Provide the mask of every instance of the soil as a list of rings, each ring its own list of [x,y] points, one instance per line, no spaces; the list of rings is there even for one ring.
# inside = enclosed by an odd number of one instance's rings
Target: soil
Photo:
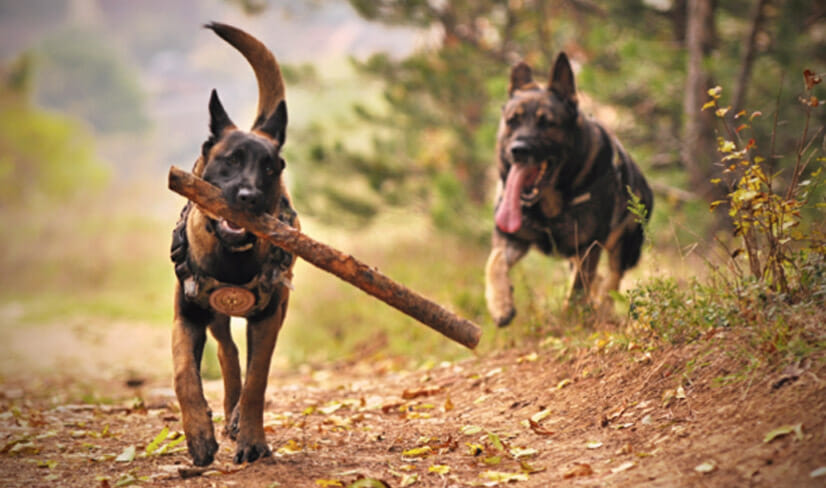
[[[220,446],[215,463],[205,469],[195,469],[181,444],[174,444],[182,425],[165,359],[169,332],[146,327],[130,352],[112,353],[112,337],[79,337],[50,346],[47,340],[24,349],[26,330],[3,340],[5,351],[15,350],[14,362],[4,353],[2,390],[0,394],[0,487],[109,487],[134,485],[166,487],[346,487],[363,478],[355,487],[566,486],[826,486],[826,362],[821,357],[787,368],[751,368],[736,348],[711,344],[728,340],[721,332],[699,344],[646,351],[638,346],[598,344],[588,349],[571,348],[564,340],[552,339],[469,359],[416,370],[404,369],[410,358],[373,357],[286,372],[276,365],[268,388],[265,425],[274,456],[249,464],[233,465],[234,445],[216,424]],[[220,379],[204,383],[216,422],[222,422]],[[67,330],[57,327],[37,329],[39,338]],[[113,355],[119,358],[110,364],[130,364],[129,368],[106,368]],[[69,344],[75,353],[71,360],[62,357]],[[142,357],[149,373],[138,375]]]

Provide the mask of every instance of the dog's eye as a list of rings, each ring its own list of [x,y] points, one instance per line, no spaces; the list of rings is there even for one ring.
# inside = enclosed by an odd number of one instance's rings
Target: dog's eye
[[[508,127],[512,129],[518,126],[520,121],[518,115],[511,115],[506,119],[506,123]]]
[[[537,121],[537,125],[542,128],[549,128],[554,126],[554,122],[545,115],[544,114],[540,115],[539,114]]]
[[[279,171],[283,170],[285,166],[284,159],[278,158],[273,162],[266,162],[264,165],[264,170],[267,176],[273,176]]]

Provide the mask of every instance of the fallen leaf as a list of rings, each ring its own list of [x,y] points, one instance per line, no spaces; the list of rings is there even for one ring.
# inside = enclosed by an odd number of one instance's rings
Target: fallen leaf
[[[574,467],[572,468],[563,475],[563,478],[568,479],[575,477],[584,476],[589,476],[593,474],[593,471],[590,465],[585,463],[574,463]]]
[[[586,448],[589,449],[597,449],[603,446],[603,443],[599,441],[591,441],[587,443],[586,444]]]
[[[136,455],[136,449],[134,445],[130,445],[123,450],[115,459],[115,462],[125,462],[127,463],[133,461]]]
[[[612,474],[613,473],[617,473],[625,471],[630,469],[636,466],[636,463],[632,461],[628,461],[616,467],[611,469]]]
[[[498,367],[488,371],[485,375],[485,377],[491,377],[499,374],[503,372],[503,368],[502,367]]]
[[[535,351],[526,355],[517,358],[517,363],[530,362],[534,362],[538,359],[538,355]]]
[[[544,467],[538,467],[534,466],[523,460],[520,460],[520,466],[523,472],[530,474],[541,472],[547,469]]]
[[[435,474],[443,475],[448,474],[450,471],[450,467],[446,465],[432,465],[428,468],[428,472],[437,473]]]
[[[403,399],[408,400],[417,398],[422,397],[431,396],[439,393],[445,388],[442,386],[429,386],[413,390],[404,390],[401,396]]]
[[[348,485],[347,484],[347,488],[390,488],[388,484],[384,481],[373,478],[362,478]]]
[[[322,407],[319,407],[318,410],[321,413],[327,415],[333,413],[343,407],[343,405],[341,402],[333,401]]]
[[[426,445],[424,446],[418,447],[410,449],[403,451],[403,456],[408,457],[425,457],[433,452],[432,448]]]
[[[8,451],[8,453],[13,454],[38,454],[40,450],[33,442],[27,440],[15,442],[12,446]]]
[[[409,474],[405,473],[401,477],[399,486],[403,488],[409,486],[410,486],[418,481],[418,474],[414,473]]]
[[[36,464],[38,468],[44,468],[51,469],[55,468],[58,464],[58,462],[57,461],[49,460],[39,460]]]
[[[826,476],[826,466],[825,466],[818,468],[810,472],[810,478],[818,478],[816,477]]]
[[[797,440],[803,440],[802,427],[802,423],[791,425],[785,425],[774,429],[768,432],[764,437],[763,442],[768,443],[779,437],[794,433]]]
[[[146,446],[145,451],[146,454],[152,454],[160,448],[161,444],[167,437],[169,433],[169,430],[167,426],[164,426],[160,433]]]
[[[512,448],[509,452],[514,459],[518,460],[524,457],[530,457],[536,455],[539,451],[533,448]]]
[[[529,425],[532,431],[536,434],[546,436],[555,434],[550,430],[546,429],[539,425],[539,423],[532,420],[533,419],[528,419]]]
[[[530,478],[527,473],[513,473],[496,471],[492,471],[485,471],[479,474],[479,477],[496,483],[507,483],[513,481],[526,481]]]
[[[284,445],[277,449],[277,454],[285,454],[290,455],[300,453],[302,450],[302,445],[294,439],[289,439]]]
[[[678,399],[686,399],[686,393],[684,388],[681,384],[676,390],[675,397]]]
[[[345,487],[341,481],[334,479],[316,479],[315,484],[324,488],[333,487]]]
[[[572,382],[572,380],[568,378],[562,380],[556,385],[556,389],[561,389],[571,384]]]
[[[473,425],[465,425],[461,427],[460,432],[465,435],[474,435],[479,433],[482,429],[481,427]]]
[[[695,466],[694,470],[701,473],[709,473],[715,470],[716,466],[713,462],[707,461]]]
[[[551,413],[549,409],[544,409],[530,417],[530,419],[534,422],[539,423],[550,415],[550,413]]]
[[[466,443],[469,449],[469,454],[472,456],[477,456],[483,453],[484,452],[484,448],[485,447],[480,444],[470,443]]]
[[[676,395],[675,391],[671,389],[664,391],[661,398],[662,403],[662,407],[667,408],[671,403],[674,399]]]
[[[504,447],[502,442],[498,435],[489,432],[488,435],[488,440],[495,449],[499,451],[503,451]]]
[[[491,466],[500,464],[502,460],[501,456],[495,455],[497,456],[490,456],[483,459],[483,463]]]
[[[444,411],[446,412],[450,411],[454,409],[454,405],[451,400],[449,395],[447,395],[443,406]]]

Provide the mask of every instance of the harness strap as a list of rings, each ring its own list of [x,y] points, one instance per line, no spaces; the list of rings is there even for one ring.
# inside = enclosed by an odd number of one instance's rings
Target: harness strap
[[[273,290],[276,285],[284,285],[293,288],[286,275],[294,259],[292,254],[276,246],[272,246],[258,274],[250,281],[241,285],[225,283],[202,273],[195,273],[189,259],[186,223],[193,206],[192,202],[187,202],[172,233],[171,259],[174,264],[175,273],[183,289],[186,298],[204,307],[234,316],[250,316],[265,309],[269,304]],[[285,196],[281,198],[278,220],[293,227],[297,214]]]

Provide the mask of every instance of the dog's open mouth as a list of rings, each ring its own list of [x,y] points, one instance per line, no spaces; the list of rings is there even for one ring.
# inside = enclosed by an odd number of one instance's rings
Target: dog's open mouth
[[[246,251],[252,248],[255,240],[255,236],[244,228],[237,225],[222,218],[214,222],[216,234],[223,245],[230,250],[234,252],[241,252]]]
[[[540,186],[544,178],[548,164],[546,160],[540,164],[515,164],[511,167],[506,179],[502,198],[495,215],[495,221],[498,228],[504,233],[515,233],[521,228],[522,218],[522,206],[535,204],[541,196]]]

